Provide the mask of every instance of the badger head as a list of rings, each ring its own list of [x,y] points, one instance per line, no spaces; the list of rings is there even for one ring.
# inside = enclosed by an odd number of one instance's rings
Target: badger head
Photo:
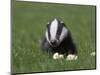
[[[47,29],[45,35],[47,40],[52,47],[56,47],[60,45],[60,44],[64,39],[66,36],[68,32],[68,30],[65,26],[63,22],[64,21],[61,21],[55,18],[55,19],[48,23],[47,25]]]

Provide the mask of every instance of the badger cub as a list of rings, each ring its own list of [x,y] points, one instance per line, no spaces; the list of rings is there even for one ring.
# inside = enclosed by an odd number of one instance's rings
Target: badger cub
[[[44,38],[42,42],[42,49],[46,51],[48,53],[53,55],[53,59],[60,59],[66,57],[67,60],[76,60],[77,58],[77,54],[76,47],[72,39],[71,34],[69,30],[65,25],[63,21],[61,21],[56,18],[54,19],[47,24],[47,27]]]

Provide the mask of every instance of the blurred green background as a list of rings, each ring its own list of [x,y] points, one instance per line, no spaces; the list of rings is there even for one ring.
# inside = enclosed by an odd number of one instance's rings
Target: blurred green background
[[[13,1],[12,4],[12,49],[12,53],[11,57],[12,57],[11,69],[12,73],[19,73],[34,72],[38,72],[57,71],[73,70],[90,69],[95,69],[96,67],[96,61],[95,56],[91,56],[90,53],[96,50],[96,45],[95,47],[96,41],[96,18],[96,11],[95,13],[96,8],[95,6],[79,5],[61,4],[40,3],[32,2],[19,2]],[[46,29],[46,25],[48,22],[50,20],[54,18],[61,18],[59,19],[63,20],[70,30],[71,30],[73,38],[76,44],[78,52],[78,56],[79,56],[78,60],[74,61],[66,61],[65,59],[59,60],[53,60],[52,57],[51,57],[46,54],[45,54],[42,52],[40,47],[42,38]]]

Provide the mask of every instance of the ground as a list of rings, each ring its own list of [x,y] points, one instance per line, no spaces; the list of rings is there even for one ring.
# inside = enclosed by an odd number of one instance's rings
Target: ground
[[[12,26],[11,24],[12,31],[11,29],[12,37],[12,53],[11,58],[12,56],[12,61],[11,68],[13,73],[35,72],[39,72],[56,71],[75,70],[84,69],[95,69],[96,67],[96,61],[95,56],[90,56],[91,52],[95,52],[96,48],[96,33],[95,26],[96,28],[95,19],[95,12],[96,8],[97,7],[93,6],[73,5],[59,4],[40,3],[24,2],[13,2],[12,7]],[[66,25],[71,31],[74,41],[76,44],[78,52],[78,59],[74,61],[66,61],[65,59],[59,60],[53,60],[52,57],[48,56],[47,54],[43,53],[40,47],[41,43],[41,39],[42,39],[46,28],[46,24],[47,24],[49,20],[55,18],[55,17],[58,18],[62,19],[65,23]]]

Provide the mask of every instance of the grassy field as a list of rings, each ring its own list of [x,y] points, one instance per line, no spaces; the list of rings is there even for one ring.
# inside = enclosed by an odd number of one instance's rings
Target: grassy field
[[[96,67],[96,61],[95,56],[90,56],[90,53],[96,50],[95,42],[96,37],[94,36],[96,35],[95,28],[96,27],[95,20],[95,10],[96,10],[95,6],[86,6],[74,5],[54,4],[40,3],[14,2],[12,5],[12,51],[12,61],[11,68],[13,73],[17,73],[32,72],[36,72],[55,71],[63,71],[68,70],[87,69],[95,69]],[[47,22],[56,17],[62,19],[69,28],[71,30],[73,38],[76,44],[78,52],[78,56],[79,56],[78,60],[74,61],[66,61],[65,59],[59,60],[53,60],[52,57],[48,56],[48,55],[43,53],[40,47],[41,43],[41,40],[45,31]]]

